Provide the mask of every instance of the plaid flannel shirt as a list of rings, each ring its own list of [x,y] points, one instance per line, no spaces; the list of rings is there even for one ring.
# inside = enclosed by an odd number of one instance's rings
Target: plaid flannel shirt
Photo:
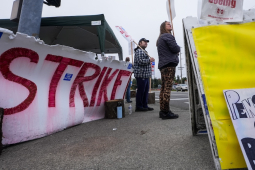
[[[139,49],[138,48],[135,52],[134,64],[133,69],[134,67],[134,77],[139,78],[151,78],[152,74],[151,67],[151,65],[149,57],[143,50]]]

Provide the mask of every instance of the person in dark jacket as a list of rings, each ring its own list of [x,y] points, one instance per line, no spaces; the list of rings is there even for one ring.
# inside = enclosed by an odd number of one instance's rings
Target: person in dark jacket
[[[127,103],[132,103],[132,101],[130,99],[130,94],[131,82],[131,78],[130,81],[129,81],[126,93],[126,99]],[[130,62],[130,58],[128,57],[126,57],[126,62],[128,65],[128,69],[131,69],[132,68],[132,64]]]
[[[146,54],[145,50],[149,41],[144,38],[143,38],[139,40],[139,45],[142,49],[141,50],[138,46],[135,50],[134,67],[133,66],[134,72],[134,77],[136,78],[137,84],[136,104],[136,111],[151,111],[155,109],[148,107],[148,102],[149,82],[149,77],[150,79],[152,74],[151,67],[151,62],[153,62],[156,60],[155,59],[151,57],[151,58]]]
[[[159,117],[163,119],[175,119],[179,117],[179,115],[173,113],[170,109],[170,95],[172,88],[173,81],[175,76],[176,66],[177,66],[179,62],[179,58],[178,58],[180,50],[180,48],[177,44],[175,38],[171,33],[172,29],[171,23],[166,21],[161,24],[160,29],[160,33],[159,37],[157,41],[157,47],[159,59],[158,67],[161,73],[162,84],[160,92],[160,108]]]

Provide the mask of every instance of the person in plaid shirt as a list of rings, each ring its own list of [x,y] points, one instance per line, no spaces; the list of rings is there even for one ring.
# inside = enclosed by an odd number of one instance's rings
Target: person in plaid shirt
[[[152,74],[151,67],[151,62],[154,62],[155,60],[154,58],[150,58],[144,51],[149,41],[144,38],[142,38],[139,42],[139,46],[144,49],[144,50],[143,50],[138,47],[135,50],[134,67],[133,65],[134,71],[134,77],[135,77],[137,81],[137,85],[136,104],[136,111],[150,111],[155,109],[148,107],[148,102],[149,82],[149,77],[150,79]]]

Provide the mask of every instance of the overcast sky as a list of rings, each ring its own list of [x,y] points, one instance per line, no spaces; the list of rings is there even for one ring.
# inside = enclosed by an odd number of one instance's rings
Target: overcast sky
[[[156,60],[156,66],[158,62],[158,58],[156,45],[156,41],[158,37],[160,24],[166,20],[168,20],[166,9],[166,0],[62,0],[61,8],[49,7],[44,5],[42,17],[61,16],[88,15],[100,14],[104,14],[107,21],[112,28],[121,45],[123,50],[123,54],[124,58],[129,56],[128,51],[128,43],[120,34],[115,28],[115,26],[123,26],[128,33],[137,41],[141,38],[145,38],[150,40],[147,50],[151,56],[153,56]],[[197,16],[197,4],[198,0],[175,0],[176,17],[174,20],[174,26],[176,39],[178,44],[183,47],[183,38],[182,19],[188,16]],[[0,0],[1,4],[0,13],[0,19],[5,19],[10,18],[12,8],[13,0]],[[255,0],[244,0],[244,9],[246,10],[255,7]],[[185,61],[184,50],[182,48],[182,59],[184,67],[186,68]],[[160,73],[158,69],[156,69],[156,77],[160,79]],[[186,75],[186,69],[183,72],[183,77],[187,76]],[[176,75],[180,75],[180,71],[177,69]]]

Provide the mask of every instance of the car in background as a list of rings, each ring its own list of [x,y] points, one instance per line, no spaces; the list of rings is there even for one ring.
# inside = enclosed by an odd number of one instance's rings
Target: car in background
[[[185,84],[177,84],[176,86],[176,90],[177,92],[180,91],[188,91],[188,86]]]

